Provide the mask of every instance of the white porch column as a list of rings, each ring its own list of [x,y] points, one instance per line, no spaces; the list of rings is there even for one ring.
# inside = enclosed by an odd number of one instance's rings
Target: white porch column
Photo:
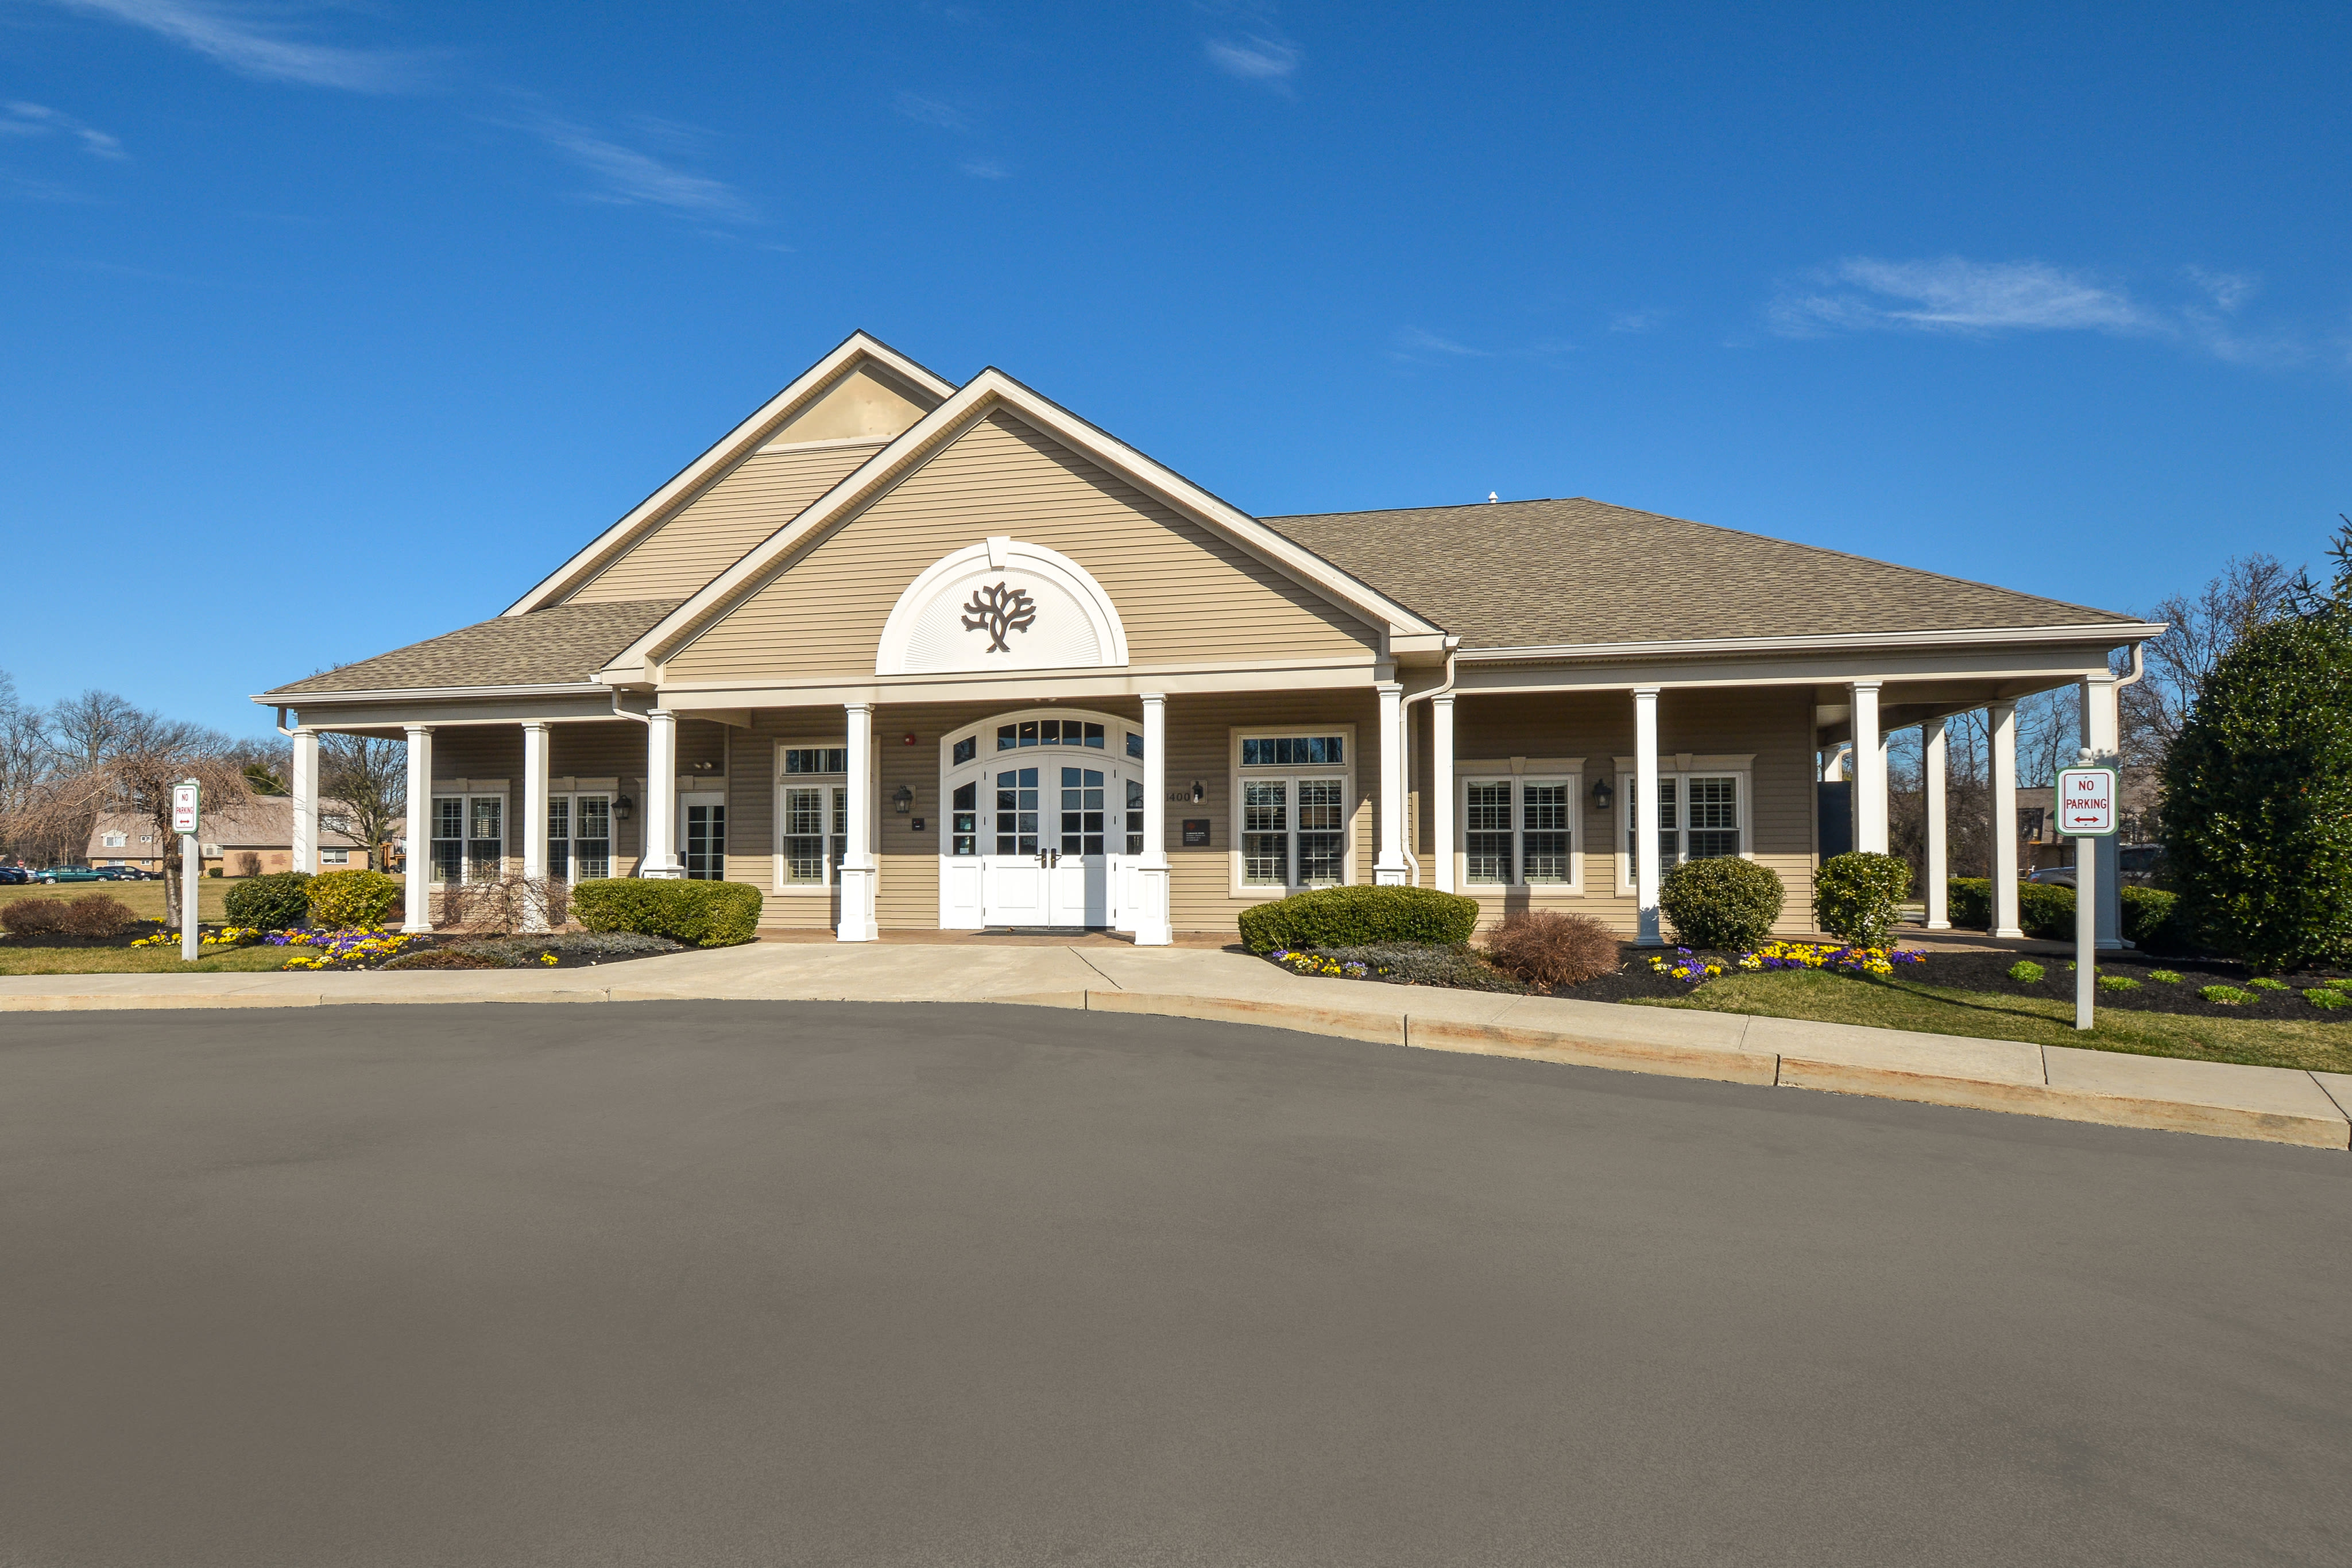
[[[2105,673],[2085,678],[2081,685],[2081,725],[2084,746],[2092,753],[2093,765],[2116,769],[2119,797],[2121,781],[2119,687],[2117,676]],[[2095,946],[2103,950],[2124,947],[2121,933],[2119,839],[2118,834],[2090,840],[2095,860],[2092,886],[2095,906]]]
[[[1662,941],[1659,902],[1662,873],[1659,862],[1659,769],[1657,724],[1658,688],[1637,688],[1633,691],[1635,723],[1635,773],[1633,814],[1635,844],[1638,942],[1656,946]]]
[[[846,852],[841,871],[840,909],[836,935],[841,942],[871,942],[878,937],[876,898],[878,869],[871,846],[875,786],[872,733],[873,705],[849,704],[845,705],[847,766]]]
[[[1992,894],[1991,936],[2017,938],[2023,936],[2019,921],[2016,786],[2017,777],[2015,702],[2004,700],[1989,706],[1992,794],[1991,866]]]
[[[1442,892],[1457,893],[1457,859],[1454,848],[1455,829],[1454,744],[1454,695],[1444,694],[1431,698],[1433,724],[1432,754],[1433,831],[1435,861],[1435,887]]]
[[[1850,685],[1853,753],[1853,797],[1856,850],[1885,854],[1889,844],[1887,758],[1879,727],[1880,682],[1854,682]]]
[[[318,732],[299,726],[292,736],[291,776],[289,781],[291,799],[291,871],[312,873],[319,872],[319,796]]]
[[[1137,946],[1169,945],[1172,940],[1170,898],[1171,867],[1166,852],[1165,695],[1149,693],[1141,695],[1143,751],[1143,857],[1137,869],[1141,906],[1136,914],[1134,937]]]
[[[524,774],[520,810],[522,814],[522,874],[535,882],[547,878],[549,867],[549,809],[551,728],[546,722],[527,722],[522,726]],[[526,929],[543,929],[542,912],[535,897],[527,901]]]
[[[1404,885],[1411,877],[1402,852],[1406,787],[1402,713],[1402,686],[1397,682],[1382,682],[1377,686],[1380,701],[1380,777],[1378,811],[1378,854],[1375,866],[1375,883],[1381,885]]]
[[[414,935],[431,932],[430,886],[432,875],[432,726],[405,726],[407,764],[404,931]]]
[[[1946,804],[1948,754],[1947,719],[1937,718],[1922,724],[1922,756],[1926,838],[1926,929],[1949,930],[1948,901],[1948,862]]]
[[[657,706],[647,711],[648,759],[645,792],[645,843],[638,875],[647,878],[673,879],[684,876],[684,869],[677,855],[676,714]]]

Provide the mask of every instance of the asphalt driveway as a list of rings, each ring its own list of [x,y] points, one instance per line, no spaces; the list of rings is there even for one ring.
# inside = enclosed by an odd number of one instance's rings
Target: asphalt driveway
[[[2352,1157],[2322,1152],[1395,1049],[1181,1020],[1000,1007],[698,1003],[11,1016],[0,1020],[0,1564],[2339,1564],[2352,1560]]]

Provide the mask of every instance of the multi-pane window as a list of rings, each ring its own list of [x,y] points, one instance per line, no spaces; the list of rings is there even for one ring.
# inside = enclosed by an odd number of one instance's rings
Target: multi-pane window
[[[787,747],[783,754],[783,772],[787,775],[841,775],[846,773],[846,747]]]
[[[1463,786],[1464,875],[1469,883],[1566,884],[1572,882],[1572,812],[1576,789],[1573,779],[1471,779]]]
[[[497,881],[502,873],[504,854],[503,811],[505,802],[503,795],[436,797],[433,798],[431,862],[433,881],[439,883]]]
[[[995,773],[994,805],[995,853],[1002,855],[1034,855],[1039,850],[1039,768],[1031,767],[999,770]]]
[[[1129,730],[1125,738],[1125,750],[1128,757],[1140,761],[1144,757],[1144,742],[1141,734]]]
[[[951,796],[950,853],[956,856],[971,857],[979,854],[978,813],[979,783],[975,779],[956,787]]]
[[[549,800],[549,876],[554,881],[569,883],[611,876],[612,838],[611,799],[607,794],[583,795],[551,795]]]
[[[1059,830],[1058,847],[1064,854],[1098,855],[1104,852],[1105,810],[1105,775],[1101,769],[1065,767],[1060,769]]]
[[[1661,871],[1687,860],[1737,856],[1743,852],[1740,827],[1739,777],[1733,775],[1664,775],[1658,781],[1658,829]],[[1641,847],[1632,816],[1633,788],[1630,779],[1624,790],[1629,882],[1639,873]]]
[[[1139,781],[1129,779],[1126,783],[1125,853],[1140,855],[1144,849],[1144,802],[1143,785]],[[1129,739],[1139,748],[1138,738],[1130,735]]]
[[[1353,790],[1343,770],[1348,749],[1343,735],[1245,736],[1239,738],[1240,784],[1236,829],[1243,884],[1255,887],[1304,888],[1339,884],[1349,881],[1349,829]]]
[[[686,877],[694,880],[723,880],[725,835],[725,808],[723,802],[687,803],[683,811],[681,859]]]
[[[977,755],[978,738],[977,735],[964,737],[954,741],[952,747],[952,764],[959,766],[974,760]]]
[[[1084,747],[1099,750],[1106,747],[1105,726],[1098,722],[1046,718],[1021,720],[998,726],[996,748],[1001,751],[1040,746]]]
[[[783,881],[793,884],[821,885],[832,883],[846,852],[846,786],[814,784],[787,785],[782,793]]]

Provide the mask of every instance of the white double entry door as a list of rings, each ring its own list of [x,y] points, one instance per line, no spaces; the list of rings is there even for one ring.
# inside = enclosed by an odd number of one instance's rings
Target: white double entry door
[[[1130,867],[1141,856],[1141,760],[1128,754],[1128,726],[1113,718],[1060,716],[992,721],[948,742],[942,791],[941,924],[947,927],[1131,928],[1135,897]]]

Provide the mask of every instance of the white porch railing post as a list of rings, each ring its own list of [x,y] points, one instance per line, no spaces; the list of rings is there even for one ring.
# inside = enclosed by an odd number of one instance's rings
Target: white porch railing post
[[[1638,929],[1637,941],[1647,946],[1662,943],[1660,914],[1659,774],[1657,710],[1659,688],[1636,688],[1633,692],[1635,724],[1635,775],[1633,808]]]
[[[1449,693],[1432,696],[1432,735],[1431,756],[1433,810],[1433,848],[1435,860],[1434,887],[1445,893],[1458,893],[1455,847],[1454,726],[1454,695]]]
[[[404,727],[407,767],[404,930],[414,935],[431,932],[432,830],[432,731],[431,726],[412,725]]]
[[[844,942],[865,942],[877,939],[877,900],[878,868],[872,849],[876,787],[872,739],[873,704],[845,704],[847,765],[847,787],[845,828],[847,842],[842,869],[837,940]]]
[[[644,854],[638,874],[645,878],[669,879],[683,877],[684,869],[677,855],[676,714],[656,706],[647,712],[647,772],[646,785]]]
[[[1171,866],[1166,852],[1165,808],[1166,782],[1165,756],[1165,695],[1142,694],[1143,781],[1143,857],[1137,869],[1141,906],[1136,915],[1134,938],[1137,946],[1170,945],[1173,940],[1170,896]]]
[[[1948,904],[1948,836],[1946,814],[1948,750],[1947,720],[1938,717],[1922,725],[1922,760],[1926,840],[1926,929],[1949,930]]]
[[[297,727],[291,738],[291,776],[289,781],[291,799],[291,871],[315,874],[320,869],[319,850],[319,732],[306,727]]]
[[[1992,889],[1991,936],[2016,938],[2024,936],[2019,922],[2016,720],[2016,705],[2012,700],[1990,704],[1988,710],[1990,732]]]

